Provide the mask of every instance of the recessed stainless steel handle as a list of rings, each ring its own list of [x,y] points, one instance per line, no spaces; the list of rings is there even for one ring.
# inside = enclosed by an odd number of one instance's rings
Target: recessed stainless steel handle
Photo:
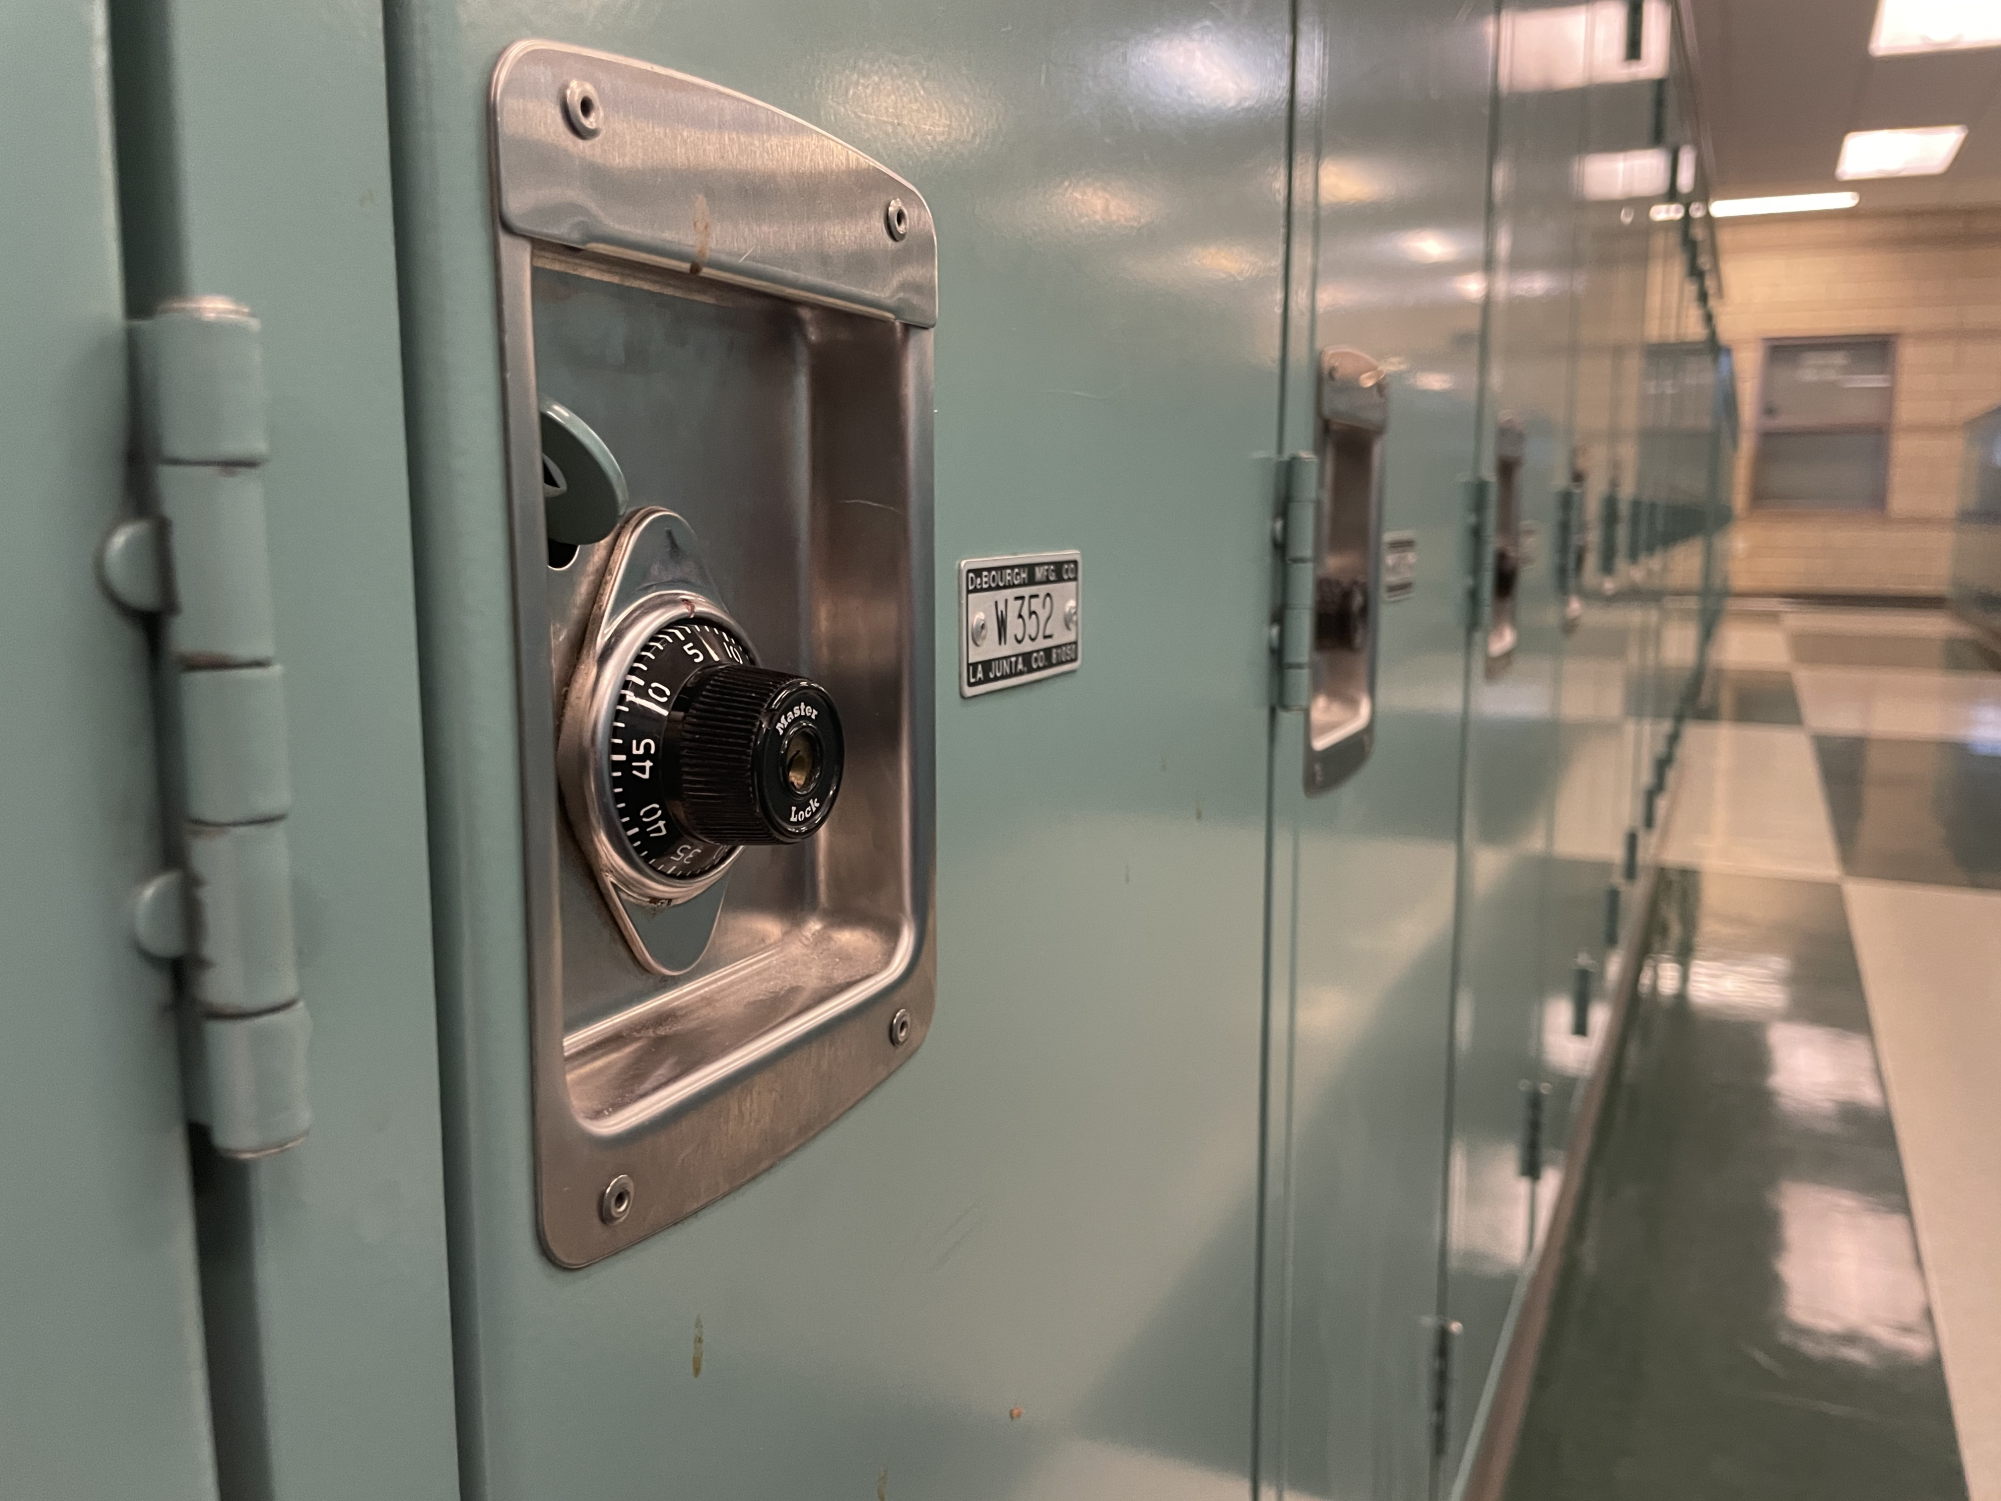
[[[1521,492],[1525,439],[1523,429],[1516,419],[1504,415],[1497,424],[1493,494],[1492,538],[1486,636],[1486,671],[1489,678],[1504,674],[1510,666],[1518,639],[1517,598],[1521,579],[1523,534]]]
[[[561,1266],[579,1267],[639,1242],[743,1184],[823,1130],[920,1049],[933,1012],[931,329],[936,320],[936,242],[929,208],[911,185],[829,134],[736,92],[644,63],[533,41],[505,54],[493,81],[494,225],[500,272],[514,550],[538,1219],[544,1251]]]
[[[1307,740],[1304,782],[1308,794],[1326,793],[1353,774],[1367,759],[1373,740],[1380,584],[1384,440],[1389,423],[1388,372],[1372,357],[1349,347],[1323,349],[1319,362],[1318,490],[1312,552],[1312,630],[1307,701]]]

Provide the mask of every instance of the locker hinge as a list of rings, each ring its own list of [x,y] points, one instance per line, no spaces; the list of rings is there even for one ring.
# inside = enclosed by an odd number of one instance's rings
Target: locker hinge
[[[98,570],[107,593],[130,609],[158,617],[155,634],[172,868],[143,883],[133,901],[134,938],[149,955],[178,962],[187,1109],[226,1156],[257,1157],[295,1145],[309,1128],[305,1057],[309,1021],[298,987],[286,819],[291,803],[283,671],[277,660],[261,468],[268,456],[259,323],[247,309],[222,297],[172,300],[132,327],[130,346],[142,491],[139,515],[116,526],[102,546]]]
[[[1575,485],[1559,488],[1556,492],[1556,539],[1553,560],[1556,593],[1561,597],[1576,593],[1581,586],[1582,541],[1584,526],[1582,513],[1583,497],[1580,489]]]
[[[1523,1108],[1518,1164],[1520,1176],[1532,1181],[1539,1180],[1543,1173],[1544,1129],[1547,1103],[1551,1093],[1551,1084],[1524,1080],[1521,1085]]]
[[[1589,1035],[1590,1009],[1595,986],[1596,963],[1588,952],[1580,951],[1576,959],[1572,980],[1572,996],[1571,1036],[1584,1037]]]
[[[1308,706],[1314,626],[1315,538],[1319,493],[1319,463],[1316,455],[1302,452],[1287,456],[1280,465],[1280,511],[1273,528],[1274,542],[1282,551],[1283,582],[1279,618],[1272,631],[1277,655],[1276,706],[1283,710],[1303,710]]]
[[[1601,499],[1598,539],[1599,545],[1599,572],[1602,578],[1609,581],[1616,575],[1619,566],[1618,535],[1620,521],[1621,499],[1615,488],[1607,490]]]
[[[1462,1325],[1457,1321],[1438,1319],[1433,1322],[1430,1367],[1430,1440],[1432,1456],[1443,1459],[1449,1448],[1454,1355]]]

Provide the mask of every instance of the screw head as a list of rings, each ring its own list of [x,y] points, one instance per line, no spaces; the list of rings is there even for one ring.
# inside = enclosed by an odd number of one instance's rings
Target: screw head
[[[976,612],[972,619],[970,631],[972,641],[976,645],[982,645],[986,638],[988,629],[987,616],[982,612]]]
[[[888,1027],[888,1037],[894,1047],[903,1047],[907,1042],[911,1033],[912,1023],[908,1009],[899,1008],[891,1017]]]
[[[594,139],[602,132],[604,112],[602,103],[593,85],[582,79],[572,79],[566,86],[564,94],[564,110],[566,121],[573,132],[582,139]]]
[[[621,1174],[612,1179],[601,1193],[599,1205],[600,1218],[607,1224],[616,1224],[628,1216],[634,1200],[635,1192],[633,1181],[629,1175]]]
[[[1066,629],[1074,630],[1077,624],[1078,616],[1078,603],[1074,598],[1066,602],[1063,617]]]
[[[891,239],[900,243],[906,238],[910,227],[910,216],[904,203],[899,198],[893,198],[887,201],[884,212],[885,227]]]

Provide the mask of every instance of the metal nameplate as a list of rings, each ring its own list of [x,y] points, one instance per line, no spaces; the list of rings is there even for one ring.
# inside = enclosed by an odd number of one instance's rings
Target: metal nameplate
[[[961,696],[968,698],[1074,671],[1081,661],[1080,553],[1071,551],[963,560],[959,565]]]
[[[1383,551],[1380,598],[1386,603],[1402,600],[1412,595],[1415,589],[1417,561],[1417,535],[1413,532],[1386,533],[1382,540]]]

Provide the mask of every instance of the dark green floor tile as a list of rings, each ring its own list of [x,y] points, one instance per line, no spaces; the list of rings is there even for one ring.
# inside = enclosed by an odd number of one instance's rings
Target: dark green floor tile
[[[1687,716],[1694,720],[1796,726],[1803,722],[1790,672],[1782,670],[1710,668]],[[1672,716],[1690,679],[1684,669],[1658,671],[1649,680],[1637,680],[1629,691],[1627,709],[1629,714],[1650,713],[1658,717]]]
[[[1975,641],[1957,638],[1939,639],[1911,636],[1832,633],[1804,633],[1794,629],[1789,642],[1793,662],[1798,665],[1893,668],[1968,671],[1991,671],[2000,666],[1995,657]]]
[[[1901,1171],[1838,885],[1823,883],[1665,871],[1657,925],[1657,990],[1636,1005],[1561,1277],[1507,1491],[1508,1501],[1681,1501],[1794,1497],[1851,1501],[1957,1501],[1966,1494]]]
[[[1803,721],[1790,672],[1780,670],[1721,668],[1710,671],[1691,717],[1701,720],[1776,725],[1800,725]]]
[[[2001,746],[1944,742],[1815,736],[1816,751],[1844,872],[1850,876],[2001,889]]]

